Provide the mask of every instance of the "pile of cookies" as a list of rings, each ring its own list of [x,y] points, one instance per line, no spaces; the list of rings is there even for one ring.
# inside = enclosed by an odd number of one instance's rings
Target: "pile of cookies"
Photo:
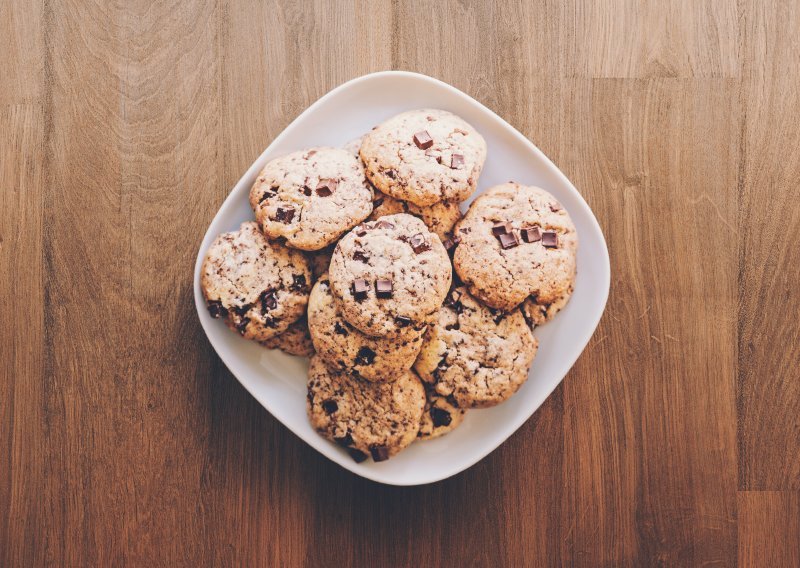
[[[209,248],[202,270],[202,287],[211,317],[219,318],[243,337],[297,356],[310,356],[307,403],[310,422],[319,434],[346,448],[356,461],[388,459],[416,440],[437,437],[459,426],[466,410],[494,406],[511,397],[525,381],[539,344],[531,331],[551,318],[566,304],[572,292],[576,269],[577,235],[569,215],[553,196],[541,189],[510,182],[486,190],[463,215],[458,204],[473,195],[488,152],[483,138],[468,122],[449,112],[428,109],[405,112],[386,121],[346,148],[313,148],[274,159],[263,168],[249,194],[256,221],[246,222],[237,231],[220,235]]]

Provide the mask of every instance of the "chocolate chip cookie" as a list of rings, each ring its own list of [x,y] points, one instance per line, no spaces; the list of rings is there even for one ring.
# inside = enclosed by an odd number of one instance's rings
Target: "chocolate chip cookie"
[[[440,395],[430,386],[426,386],[426,402],[419,431],[417,435],[420,440],[437,438],[451,431],[461,424],[465,414],[465,410],[459,408],[450,402],[447,398]]]
[[[345,321],[332,295],[327,277],[322,277],[313,288],[309,300],[308,315],[311,337],[317,352],[329,368],[354,375],[370,381],[390,381],[396,379],[412,366],[422,344],[422,333],[410,327],[395,335],[384,337],[372,337],[364,334]]]
[[[464,218],[457,224],[456,235],[461,240],[454,253],[454,267],[461,280],[468,285],[470,292],[491,307],[510,310],[529,298],[530,304],[547,307],[566,302],[574,285],[576,267],[577,233],[569,214],[551,194],[540,188],[509,182],[489,189],[472,203]]]
[[[319,356],[313,356],[310,363],[307,387],[307,409],[312,427],[323,436],[346,448],[356,461],[362,461],[370,456],[376,461],[383,461],[394,455],[414,441],[418,432],[426,399],[424,389],[418,377],[411,371],[402,372],[395,381],[379,383],[368,382],[328,369]]]
[[[449,398],[461,408],[482,408],[496,405],[512,396],[527,379],[529,368],[535,356],[538,344],[520,311],[515,309],[507,313],[484,306],[468,293],[465,287],[457,287],[448,296],[439,314],[438,321],[429,327],[419,356],[414,367],[422,379],[431,385],[439,395]]]
[[[468,123],[454,114],[442,110],[422,109],[402,113],[384,122],[365,135],[361,145],[360,154],[366,168],[367,177],[378,190],[391,196],[421,206],[426,206],[442,201],[462,201],[468,198],[474,191],[486,157],[486,144],[482,136]]]
[[[250,192],[250,202],[258,222],[266,236],[271,239],[284,239],[289,246],[305,250],[318,250],[334,242],[349,229],[365,219],[372,211],[372,189],[366,180],[361,162],[350,153],[340,148],[316,148],[289,154],[271,161],[263,168]]]
[[[367,220],[376,220],[385,216],[400,213],[407,213],[419,218],[423,221],[430,231],[436,233],[443,242],[452,237],[452,232],[455,225],[462,217],[458,202],[439,202],[429,206],[418,206],[412,203],[399,200],[375,190],[375,197],[373,201],[373,210]]]
[[[219,235],[209,248],[202,267],[201,286],[210,314],[215,318],[223,318],[228,326],[246,338],[263,341],[281,334],[304,314],[307,305],[310,288],[311,275],[306,258],[302,253],[266,239],[255,222],[247,222],[242,224],[239,230]]]
[[[359,225],[339,241],[331,261],[329,276],[332,292],[346,321],[367,335],[384,336],[398,333],[410,326],[420,331],[428,322],[433,320],[450,286],[452,273],[448,255],[438,236],[430,232],[421,220],[406,214],[396,214]]]
[[[307,317],[302,318],[293,323],[281,334],[260,342],[263,346],[269,349],[278,349],[290,355],[305,357],[311,356],[314,352],[314,348],[309,331]]]

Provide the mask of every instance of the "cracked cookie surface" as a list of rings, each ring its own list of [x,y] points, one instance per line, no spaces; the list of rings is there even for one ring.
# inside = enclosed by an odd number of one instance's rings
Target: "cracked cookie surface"
[[[451,284],[452,272],[449,257],[438,236],[430,232],[421,220],[406,214],[397,214],[359,225],[339,241],[331,260],[329,278],[332,292],[345,319],[352,325],[367,335],[384,336],[401,332],[404,328],[411,327],[419,331],[434,318]]]
[[[430,384],[439,395],[450,398],[461,408],[482,408],[496,405],[511,397],[527,379],[530,366],[535,356],[538,344],[519,309],[507,313],[484,306],[468,293],[464,287],[457,287],[449,295],[439,313],[438,321],[429,327],[420,353],[414,367],[424,381]]]
[[[228,326],[246,338],[263,341],[281,334],[305,313],[310,289],[311,275],[306,258],[302,253],[266,239],[255,222],[244,222],[237,231],[225,233],[217,237],[208,250],[201,271],[201,286],[210,314],[216,318],[223,318]]]
[[[448,433],[458,427],[462,422],[466,411],[452,404],[447,398],[440,395],[430,386],[426,386],[426,402],[418,434],[418,438],[421,440],[436,438]]]
[[[307,357],[314,353],[314,347],[311,338],[306,317],[303,317],[290,325],[285,331],[278,335],[260,342],[266,349],[278,349],[288,354],[296,356]]]
[[[366,180],[362,163],[349,152],[340,148],[316,148],[289,154],[272,160],[263,168],[250,192],[250,204],[265,235],[271,239],[283,238],[289,246],[309,251],[322,249],[336,240],[349,229],[365,219],[372,211],[372,189]]]
[[[317,352],[329,368],[337,371],[349,373],[370,381],[393,381],[412,366],[422,344],[422,332],[409,327],[396,335],[381,337],[374,337],[366,335],[351,325],[343,318],[331,292],[329,282],[326,275],[314,285],[309,299],[308,316],[311,337]]]
[[[391,196],[421,206],[431,205],[441,201],[464,201],[474,192],[486,158],[486,143],[482,136],[469,124],[459,117],[446,111],[433,109],[419,109],[399,114],[380,124],[364,136],[360,152],[369,179],[378,190]]]
[[[469,292],[491,307],[507,310],[513,309],[528,298],[530,302],[529,307],[540,306],[547,313],[552,305],[565,304],[573,288],[576,268],[577,234],[570,216],[552,195],[540,188],[509,182],[489,189],[472,203],[464,218],[457,224],[455,233],[460,241],[455,250],[453,263],[458,276],[469,288]]]
[[[356,461],[361,461],[370,455],[375,461],[382,461],[394,455],[414,441],[418,432],[426,399],[424,389],[418,377],[411,371],[402,372],[395,381],[380,383],[367,382],[329,369],[318,355],[311,358],[307,387],[307,411],[312,427],[324,437],[348,449]]]

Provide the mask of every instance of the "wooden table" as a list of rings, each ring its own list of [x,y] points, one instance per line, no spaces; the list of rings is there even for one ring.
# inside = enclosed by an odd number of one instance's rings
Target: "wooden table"
[[[800,562],[800,208],[797,203],[800,174],[800,3],[787,1],[734,0],[485,2],[171,2],[9,1],[0,4],[0,371],[0,565],[453,566],[624,566],[797,566]],[[419,71],[452,83],[496,111],[537,144],[574,182],[598,216],[609,244],[613,276],[608,310],[584,354],[549,400],[508,442],[469,471],[430,487],[384,487],[355,477],[329,462],[292,435],[245,392],[213,353],[196,319],[191,288],[193,262],[205,228],[237,179],[269,142],[304,108],[339,83],[368,72],[393,68]]]

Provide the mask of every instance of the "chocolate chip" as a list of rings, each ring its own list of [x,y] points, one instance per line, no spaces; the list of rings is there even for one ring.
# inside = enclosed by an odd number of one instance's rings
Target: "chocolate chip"
[[[355,279],[352,285],[352,294],[356,300],[361,300],[366,299],[369,286],[365,279]]]
[[[453,169],[460,169],[464,167],[464,156],[460,154],[452,154],[450,168]]]
[[[266,313],[268,311],[277,308],[277,301],[274,289],[267,289],[260,295],[259,300],[261,303],[262,308],[262,312]]]
[[[392,297],[393,292],[393,288],[392,281],[387,279],[378,279],[375,284],[376,295],[378,298],[387,299]]]
[[[292,207],[278,207],[276,214],[276,220],[285,223],[290,223],[294,216],[296,210]]]
[[[341,446],[346,447],[352,445],[353,439],[350,433],[346,432],[344,436],[334,438],[334,441]]]
[[[557,233],[553,232],[544,232],[541,234],[542,246],[549,248],[558,248],[559,244],[558,241],[558,237]]]
[[[305,196],[310,196],[312,195],[312,191],[310,187],[306,185],[304,185],[303,188],[303,192]]]
[[[430,408],[430,413],[434,427],[448,426],[451,424],[452,418],[449,412],[445,410],[435,407]]]
[[[391,229],[395,228],[395,225],[389,222],[384,220],[380,220],[375,226],[375,228],[380,229]]]
[[[384,174],[391,179],[395,179],[396,173],[395,171],[391,169],[388,169],[384,171]]]
[[[377,197],[373,202],[373,208],[377,208],[381,206],[383,204],[384,200],[384,198],[382,197]]]
[[[321,197],[326,197],[331,195],[336,189],[338,185],[338,181],[334,179],[321,179],[316,188],[316,193]]]
[[[291,286],[290,285],[290,290],[295,291],[304,291],[306,288],[306,280],[305,276],[301,274],[302,275],[293,275],[293,282]]]
[[[347,450],[353,460],[357,463],[360,463],[366,460],[368,456],[364,453],[358,450],[352,448]]]
[[[372,365],[376,356],[375,352],[369,348],[364,346],[359,349],[355,358],[355,363],[358,365]]]
[[[460,328],[460,324],[457,320],[454,324],[449,324],[445,326],[445,329],[449,331],[450,330],[459,330]]]
[[[365,252],[360,251],[356,251],[353,255],[353,259],[360,262],[367,263],[369,260],[369,256],[364,253]]]
[[[224,316],[227,312],[223,305],[221,301],[217,300],[212,300],[207,302],[207,308],[212,318],[217,319]]]
[[[506,233],[498,236],[502,249],[507,249],[515,247],[519,245],[517,237],[512,233]]]
[[[374,446],[370,448],[370,453],[372,457],[375,462],[379,462],[384,461],[389,459],[389,451],[387,447],[383,446]]]
[[[557,212],[561,210],[562,208],[560,204],[556,203],[551,203],[549,206],[550,210],[553,212]]]
[[[416,254],[431,250],[431,245],[426,241],[425,236],[421,233],[419,233],[413,236],[412,236],[409,242],[410,245]]]
[[[396,316],[395,321],[398,327],[405,327],[410,326],[412,322],[411,318],[404,316]]]
[[[305,155],[306,159],[311,157],[317,153],[317,151],[315,150],[311,150]]]
[[[346,336],[350,334],[348,331],[341,323],[337,321],[334,326],[334,330],[337,334]]]
[[[510,233],[512,229],[511,222],[502,222],[495,224],[492,228],[492,234],[496,237],[503,234]]]
[[[433,144],[433,140],[427,131],[423,130],[414,134],[413,137],[414,142],[419,149],[428,150]]]
[[[361,229],[356,230],[356,234],[358,237],[362,237],[366,235],[367,234],[367,230],[364,228],[359,228]]]
[[[263,203],[264,201],[277,195],[277,193],[271,190],[266,191],[259,200],[259,204]],[[273,188],[276,189],[278,188]]]
[[[252,304],[244,304],[240,306],[233,306],[231,309],[237,316],[242,317],[252,308]]]
[[[322,407],[326,413],[331,414],[335,413],[338,409],[338,405],[334,399],[328,399],[322,402]]]
[[[523,241],[527,243],[532,243],[541,240],[541,235],[538,227],[527,227],[522,229],[521,230],[521,236]]]

